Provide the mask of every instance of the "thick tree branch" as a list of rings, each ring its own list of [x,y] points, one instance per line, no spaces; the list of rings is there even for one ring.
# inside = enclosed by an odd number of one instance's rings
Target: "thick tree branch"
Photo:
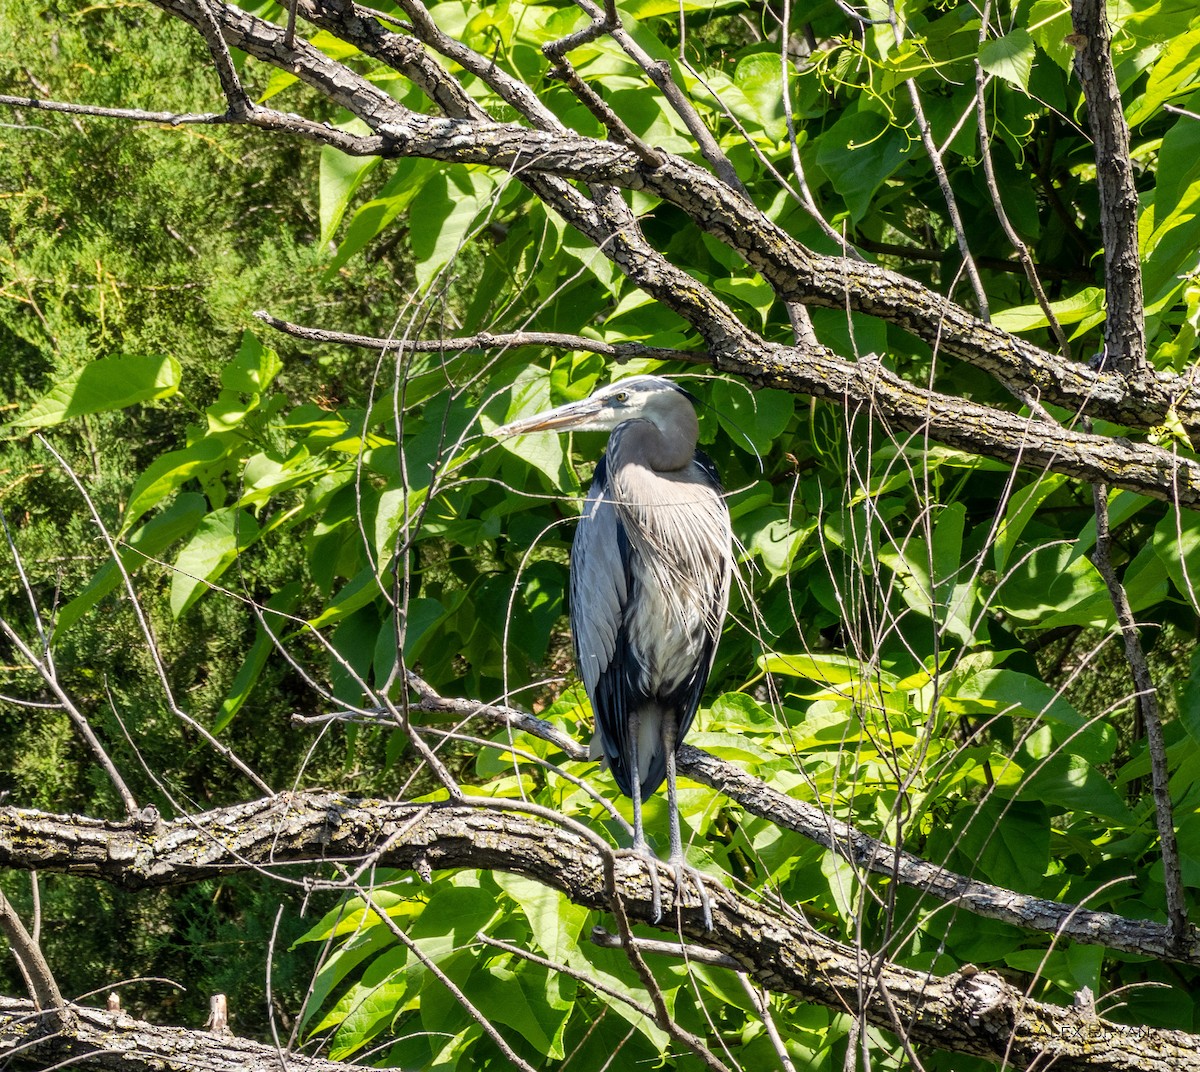
[[[500,802],[424,804],[356,800],[329,793],[304,793],[258,801],[180,819],[159,827],[0,808],[0,864],[96,877],[127,889],[171,886],[238,871],[370,859],[386,867],[496,869],[521,874],[561,891],[581,906],[608,911],[615,895],[633,921],[652,924],[651,888],[643,859],[619,853],[610,868],[616,889],[606,888],[605,863],[593,842],[568,828],[510,810]],[[794,916],[784,917],[719,887],[712,887],[712,932],[707,932],[699,905],[676,906],[664,913],[664,930],[677,922],[682,935],[733,957],[762,987],[836,1009],[860,1008],[871,1023],[890,1030],[898,1017],[913,1042],[1005,1061],[1020,1069],[1052,1060],[1057,1069],[1093,1072],[1181,1070],[1200,1062],[1200,1038],[1182,1032],[1112,1025],[1084,1012],[1031,1001],[1019,990],[988,973],[956,973],[943,979],[881,962],[866,975],[856,950],[830,939]],[[674,884],[664,872],[659,878],[668,900],[674,898]]]
[[[290,71],[367,122],[376,133],[348,152],[375,152],[387,156],[418,156],[450,162],[485,164],[523,174],[530,173],[645,190],[678,206],[708,232],[730,245],[771,283],[782,300],[868,313],[905,329],[942,351],[988,371],[1021,397],[1026,395],[1125,425],[1147,429],[1163,424],[1172,408],[1186,427],[1200,429],[1200,398],[1192,398],[1181,377],[1160,373],[1129,383],[1120,375],[1098,373],[1082,365],[1068,363],[1015,336],[983,322],[935,292],[895,272],[849,258],[815,255],[706,169],[667,154],[663,167],[649,168],[628,148],[563,131],[533,130],[519,125],[433,117],[407,111],[380,89],[301,41],[287,48],[283,29],[227,5],[213,5],[229,43],[268,63]],[[197,26],[199,16],[189,0],[155,0],[157,5]],[[371,38],[351,41],[369,53],[375,46]]]
[[[288,1052],[284,1058],[277,1047],[222,1034],[147,1023],[121,1013],[73,1005],[65,1006],[74,1021],[69,1027],[58,1027],[50,1014],[36,1010],[30,1002],[0,996],[0,1057],[15,1067],[47,1068],[85,1063],[88,1068],[112,1069],[116,1072],[280,1072],[281,1067],[296,1072],[348,1072],[362,1067]]]
[[[1103,0],[1072,0],[1071,11],[1074,34],[1071,39],[1076,49],[1075,69],[1081,83],[1096,151],[1097,179],[1104,247],[1106,313],[1104,366],[1131,378],[1147,372],[1142,280],[1138,244],[1138,198],[1130,155],[1129,138],[1109,46],[1111,41]]]

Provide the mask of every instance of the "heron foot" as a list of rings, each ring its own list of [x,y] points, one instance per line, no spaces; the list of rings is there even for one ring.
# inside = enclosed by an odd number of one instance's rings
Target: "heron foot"
[[[627,850],[621,851],[635,857],[645,864],[647,869],[651,887],[651,894],[652,922],[658,923],[662,917],[662,895],[659,874],[660,861],[647,844],[643,843],[640,845],[636,844]]]
[[[702,872],[688,864],[685,858],[681,854],[673,855],[668,862],[675,878],[675,904],[677,908],[685,903],[685,889],[688,879],[697,888],[702,909],[705,932],[713,932],[712,900],[706,886],[706,877]]]

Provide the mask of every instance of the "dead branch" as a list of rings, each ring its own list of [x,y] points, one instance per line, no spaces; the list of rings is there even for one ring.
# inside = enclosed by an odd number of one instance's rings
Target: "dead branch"
[[[65,1006],[75,1022],[68,1027],[56,1027],[51,1013],[38,1011],[31,1002],[0,996],[0,1057],[13,1066],[47,1068],[86,1062],[87,1067],[132,1072],[277,1072],[284,1067],[295,1072],[348,1072],[361,1066],[293,1053],[281,1054],[277,1047],[208,1031],[158,1025],[136,1020],[124,1013],[71,1005]]]
[[[604,911],[618,898],[632,921],[653,925],[651,883],[642,860],[621,854],[612,859],[613,890],[606,887],[605,863],[594,842],[567,827],[520,813],[519,801],[428,804],[357,800],[330,793],[299,793],[223,808],[156,826],[0,808],[0,865],[50,870],[101,879],[127,889],[177,885],[246,869],[277,870],[297,865],[344,863],[371,855],[383,866],[500,870],[520,874],[565,893],[575,904]],[[796,915],[784,915],[713,884],[711,892],[713,930],[706,932],[700,903],[664,906],[662,927],[731,957],[762,987],[836,1009],[862,1008],[871,1023],[890,1030],[898,1014],[912,1041],[1026,1066],[1050,1060],[1062,1070],[1184,1070],[1200,1062],[1200,1038],[1176,1031],[1114,1025],[1080,1011],[1029,1000],[1019,990],[990,973],[958,973],[942,978],[881,962],[865,983],[857,951],[820,933]],[[667,901],[674,902],[674,884],[666,873],[659,877]]]

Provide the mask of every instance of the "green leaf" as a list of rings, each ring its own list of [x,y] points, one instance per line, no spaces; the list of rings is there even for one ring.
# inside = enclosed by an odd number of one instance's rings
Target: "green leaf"
[[[275,351],[263,345],[253,333],[246,331],[243,335],[239,351],[233,360],[221,369],[221,385],[228,390],[247,395],[260,395],[265,393],[284,366]]]
[[[214,468],[225,469],[224,462],[230,452],[231,444],[217,437],[208,436],[181,450],[168,452],[155,459],[139,476],[131,491],[119,532],[123,536],[147,512],[156,506],[190,479],[196,478]]]
[[[787,517],[782,507],[772,506],[755,512],[743,518],[738,530],[751,532],[746,542],[746,551],[758,557],[772,579],[784,577],[792,570],[796,557],[815,532],[818,523],[814,520],[797,525],[796,519]]]
[[[1148,305],[1173,293],[1182,282],[1182,275],[1196,270],[1200,242],[1200,124],[1184,116],[1179,118],[1163,138],[1158,161],[1157,182],[1152,203],[1144,212],[1139,227],[1139,237],[1143,247],[1145,292]],[[1186,102],[1189,109],[1200,107],[1200,93],[1196,93]]]
[[[738,61],[734,74],[733,82],[753,109],[752,118],[757,125],[777,139],[786,133],[783,103],[783,70],[779,55],[772,52],[754,52]]]
[[[138,529],[119,548],[120,561],[127,572],[133,573],[172,544],[192,532],[205,515],[207,504],[203,496],[193,493],[183,493],[166,509]],[[115,562],[109,561],[95,575],[83,591],[60,611],[55,622],[55,639],[59,637],[89,609],[121,583],[121,574]]]
[[[1038,548],[1022,558],[1000,582],[994,592],[993,604],[1021,622],[1035,628],[1043,628],[1050,614],[1076,611],[1092,597],[1107,590],[1098,572],[1089,560],[1077,554],[1072,546],[1065,543]],[[1096,619],[1097,609],[1094,603],[1087,603],[1082,613],[1084,619],[1074,624],[1089,624]]]
[[[376,198],[359,207],[352,218],[337,252],[326,271],[327,280],[355,254],[393,223],[396,218],[407,210],[428,177],[440,166],[437,162],[423,159],[408,159],[399,162],[396,172]]]
[[[1194,609],[1200,609],[1200,516],[1190,510],[1182,510],[1172,507],[1155,528],[1152,543],[1176,590]]]
[[[413,200],[409,214],[410,243],[416,262],[415,268],[418,285],[426,288],[438,273],[455,259],[475,227],[490,199],[494,186],[492,178],[481,170],[459,170],[452,172],[441,171],[428,177]]]
[[[572,1005],[558,997],[558,977],[537,966],[526,965],[516,972],[493,961],[484,970],[473,975],[469,995],[478,1006],[488,1010],[489,1019],[507,1025],[539,1053],[555,1061],[560,1061],[566,1056],[561,1037]]]
[[[1192,90],[1200,79],[1200,29],[1192,29],[1169,37],[1162,53],[1150,68],[1145,89],[1133,99],[1127,112],[1127,122],[1131,128],[1151,118],[1160,108],[1162,104]]]
[[[331,241],[339,226],[352,196],[370,172],[380,164],[381,157],[357,157],[348,155],[331,146],[323,146],[320,153],[319,180],[319,215],[321,226],[320,244],[325,245]],[[340,128],[352,133],[364,135],[370,131],[361,120],[356,119]]]
[[[1054,689],[1031,676],[1007,669],[973,671],[962,678],[952,674],[940,700],[951,710],[964,713],[1001,714],[1022,718],[1043,718],[1049,721],[1056,740],[1067,741],[1072,752],[1094,764],[1102,764],[1111,760],[1116,744],[1116,735],[1107,723],[1093,719],[1086,719]]]
[[[192,537],[177,556],[171,585],[170,604],[173,616],[177,619],[198,600],[225,571],[238,555],[258,538],[259,524],[249,512],[228,507],[210,513],[200,523]]]
[[[955,828],[959,831],[958,850],[971,864],[971,871],[1002,887],[1020,892],[1038,892],[1049,865],[1050,824],[1042,806],[1031,803],[1013,803],[992,797],[956,818]]]
[[[1006,568],[1025,528],[1037,510],[1047,498],[1064,485],[1066,478],[1059,474],[1046,474],[1039,477],[1035,482],[1016,492],[1010,498],[993,547],[995,567],[1001,574]]]
[[[214,734],[220,733],[233,719],[245,703],[265,668],[270,655],[276,648],[278,637],[287,630],[287,619],[281,616],[294,610],[303,592],[303,586],[296,580],[285,585],[267,601],[263,615],[266,625],[260,621],[256,631],[255,639],[241,664],[228,693],[215,717],[211,730]]]
[[[1027,91],[1034,58],[1034,42],[1028,31],[1022,28],[1018,28],[1000,38],[986,41],[981,45],[978,55],[979,61],[984,70],[1009,82],[1023,91]]]
[[[1061,0],[1038,0],[1030,7],[1028,19],[1030,35],[1054,62],[1065,72],[1072,72],[1075,51],[1065,40],[1072,32],[1070,4]]]
[[[1104,296],[1103,290],[1093,287],[1086,287],[1071,297],[1050,303],[1050,307],[1059,323],[1063,325],[1078,323],[1088,317],[1096,315],[1103,310]],[[1004,330],[1016,333],[1048,327],[1049,321],[1040,305],[1026,305],[997,310],[992,318],[993,323]]]
[[[794,654],[772,654],[758,657],[757,662],[759,669],[766,672],[798,677],[829,685],[840,685],[858,681],[863,675],[863,667],[860,661],[842,655],[798,653]],[[872,683],[889,692],[895,685],[895,675],[873,668],[871,675]]]
[[[531,879],[497,870],[493,876],[498,885],[519,906],[531,928],[535,942],[549,959],[575,966],[586,963],[579,950],[579,938],[590,914],[588,910],[574,904],[563,894]]]
[[[744,385],[716,379],[713,384],[711,400],[719,422],[736,445],[746,448],[746,443],[760,457],[769,453],[788,425],[795,411],[796,396],[788,392],[769,389],[750,391]]]
[[[1082,755],[1057,755],[1032,767],[1019,795],[1023,798],[1111,819],[1122,824],[1130,822],[1133,816],[1104,774],[1096,769],[1092,761]]]
[[[834,188],[842,197],[853,220],[859,221],[866,215],[876,191],[903,163],[912,145],[903,131],[879,113],[864,108],[858,111],[844,113],[830,128],[817,139],[817,161]]]
[[[409,959],[408,951],[402,947],[390,949],[377,956],[368,967],[360,983],[353,986],[331,1015],[313,1028],[319,1031],[339,1021],[337,1030],[330,1045],[329,1054],[333,1060],[344,1060],[365,1046],[392,1022],[409,988],[409,979],[406,970]]]
[[[50,427],[77,416],[125,408],[141,402],[168,397],[178,390],[181,380],[181,367],[176,358],[126,355],[103,358],[91,362],[57,383],[22,416],[11,422],[11,427]]]

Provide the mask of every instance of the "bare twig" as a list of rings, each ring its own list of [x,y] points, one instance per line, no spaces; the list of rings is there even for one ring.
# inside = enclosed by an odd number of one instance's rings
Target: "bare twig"
[[[976,109],[979,144],[986,183],[997,218],[1009,242],[1013,246],[1040,308],[1046,317],[1051,331],[1064,359],[1071,360],[1071,349],[1069,340],[1049,302],[1028,247],[1013,227],[1003,204],[995,174],[991,148],[991,135],[989,131],[985,95],[988,77],[977,57],[975,61]],[[985,42],[990,22],[991,1],[987,1],[983,10],[980,32],[980,45]]]
[[[988,299],[971,252],[954,192],[949,180],[941,153],[937,146],[921,100],[920,92],[915,79],[908,79],[905,83],[925,152],[937,180],[963,260],[964,269],[973,291],[982,320],[990,320]],[[896,17],[894,5],[889,3],[889,18],[897,45],[903,44],[903,36]]]
[[[60,1030],[70,1030],[75,1020],[61,994],[40,946],[27,931],[18,914],[2,891],[0,891],[0,930],[7,940],[37,1009],[52,1013]]]
[[[592,974],[579,971],[566,964],[556,963],[513,944],[489,936],[481,932],[476,937],[481,943],[543,967],[550,971],[564,974],[575,979],[583,985],[623,1003],[651,1021],[658,1023],[655,1009],[595,978]],[[726,1067],[711,1053],[700,1038],[679,1025],[673,1018],[668,1016],[665,1024],[657,1024],[675,1040],[684,1044],[715,1072]],[[605,948],[623,949],[618,938]],[[633,942],[642,948],[646,943],[635,938]]]
[[[1117,576],[1111,559],[1111,539],[1108,514],[1108,490],[1102,483],[1092,487],[1096,525],[1096,544],[1091,558],[1106,584],[1124,643],[1126,657],[1136,689],[1136,704],[1146,736],[1151,765],[1151,784],[1163,866],[1167,913],[1172,948],[1179,949],[1185,944],[1190,928],[1174,824],[1166,746],[1155,685],[1148,666],[1136,623],[1124,585]]]
[[[36,438],[53,457],[76,488],[87,508],[121,577],[137,622],[144,637],[165,698],[173,715],[193,729],[215,750],[224,757],[246,777],[261,792],[274,795],[265,781],[254,771],[228,746],[219,740],[204,726],[181,708],[175,700],[168,673],[155,638],[153,629],[142,607],[132,579],[122,560],[117,543],[105,525],[88,491],[74,470],[44,436],[38,434]],[[123,794],[127,810],[132,814],[138,810],[127,788]],[[66,704],[68,700],[63,694],[59,696]]]
[[[726,954],[700,946],[635,937],[632,942],[641,952],[661,956],[740,971],[742,966],[737,960]],[[599,926],[594,926],[590,934],[590,941],[599,947],[611,949],[623,949],[625,945],[623,939]]]
[[[604,127],[608,131],[610,139],[629,147],[643,163],[652,168],[661,167],[665,160],[663,152],[650,146],[630,129],[624,121],[599,95],[588,83],[584,82],[565,55],[557,57],[549,72],[550,77],[560,80],[574,93],[576,97]],[[544,50],[549,57],[551,45],[547,45]]]
[[[137,814],[139,806],[132,793],[84,714],[76,706],[58,679],[53,663],[47,658],[42,658],[28,646],[10,623],[5,618],[0,618],[0,631],[40,677],[51,691],[57,696],[62,709],[66,711],[76,730],[113,785],[121,799],[127,815],[131,816]]]
[[[504,1056],[510,1066],[528,1072],[534,1072],[533,1067],[515,1052],[501,1033],[446,973],[398,924],[386,910],[379,905],[368,889],[360,886],[355,890],[376,917],[424,968],[446,988],[455,1001],[492,1041]]]
[[[520,331],[499,333],[483,332],[468,336],[426,339],[372,337],[299,325],[282,320],[262,311],[256,311],[255,317],[275,329],[291,336],[313,342],[348,345],[370,350],[406,353],[435,353],[532,347],[601,354],[618,362],[641,358],[666,361],[706,362],[709,354],[702,350],[678,350],[633,342],[612,344],[583,336],[554,332]]]

